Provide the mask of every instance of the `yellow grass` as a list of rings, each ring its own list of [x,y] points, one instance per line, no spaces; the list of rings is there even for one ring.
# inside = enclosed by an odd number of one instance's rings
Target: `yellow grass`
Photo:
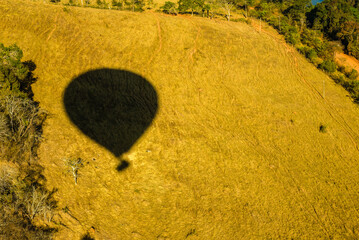
[[[359,137],[359,109],[346,95],[345,91],[288,46],[269,28],[260,32],[243,23],[224,22],[192,17],[175,17],[152,13],[138,13],[66,7],[71,11],[67,12],[60,6],[16,0],[1,0],[0,5],[0,41],[7,45],[16,43],[23,49],[26,59],[32,59],[37,65],[36,75],[40,78],[33,88],[36,100],[51,114],[45,125],[39,156],[49,188],[58,188],[56,195],[60,209],[67,207],[68,211],[61,211],[55,220],[62,223],[55,239],[79,239],[89,231],[97,239],[327,239],[359,238]],[[142,76],[155,88],[159,101],[159,109],[151,126],[122,158],[131,164],[124,171],[118,172],[119,159],[84,134],[68,118],[63,103],[64,90],[76,76],[100,68],[122,69]],[[70,157],[80,157],[86,161],[76,186],[62,159]],[[327,133],[319,132],[320,123],[327,126]],[[325,98],[323,98],[323,82],[325,86]]]

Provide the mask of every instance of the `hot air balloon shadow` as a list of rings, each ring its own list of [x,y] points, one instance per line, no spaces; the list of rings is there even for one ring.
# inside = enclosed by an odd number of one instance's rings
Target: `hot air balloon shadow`
[[[125,70],[109,69],[99,69],[89,71],[73,79],[65,90],[63,101],[67,113],[71,121],[86,135],[113,153],[116,157],[120,157],[123,153],[127,152],[146,130],[150,125],[154,118],[158,109],[157,94],[153,86],[144,78],[134,73]],[[129,165],[128,161],[122,160],[117,169],[119,171],[126,169]]]

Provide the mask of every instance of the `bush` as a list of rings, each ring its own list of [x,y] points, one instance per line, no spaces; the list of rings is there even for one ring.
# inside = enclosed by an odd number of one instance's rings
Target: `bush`
[[[359,41],[356,41],[349,43],[347,47],[347,49],[348,53],[358,59],[359,59]]]
[[[344,85],[343,84],[345,83],[346,79],[344,74],[340,72],[337,71],[332,73],[331,72],[330,77],[338,84]]]
[[[286,41],[293,45],[296,45],[300,43],[300,35],[298,33],[292,32],[290,32],[286,34],[285,37]]]
[[[313,58],[311,61],[317,68],[323,61],[324,60],[318,57],[317,58]]]
[[[359,100],[359,81],[357,80],[348,80],[350,81],[345,81],[343,85],[351,94],[351,95],[356,102],[358,102]]]
[[[353,69],[352,70],[347,76],[348,78],[352,80],[356,80],[357,79],[359,75],[357,70]]]
[[[37,104],[30,99],[13,96],[9,96],[0,98],[0,114],[2,115],[0,125],[1,132],[0,137],[4,139],[7,134],[7,140],[1,144],[3,157],[9,161],[15,161],[31,159],[35,154],[36,149],[40,141],[41,131],[41,127],[46,117],[46,113],[38,108]],[[11,136],[9,137],[9,132]]]
[[[20,178],[19,172],[16,168],[5,165],[1,165],[0,170],[0,239],[52,239],[51,236],[54,229],[46,227],[39,227],[33,224],[33,219],[36,217],[43,217],[45,221],[51,221],[54,212],[53,211],[56,206],[56,204],[51,198],[52,193],[40,186],[37,187],[31,186],[32,182]]]
[[[71,173],[74,179],[76,186],[79,174],[79,169],[80,169],[84,166],[81,158],[66,158],[64,159],[63,159],[65,164],[68,168],[68,172]]]
[[[312,61],[316,58],[318,57],[317,53],[314,49],[310,48],[309,48],[305,55],[306,55],[307,58]]]
[[[143,8],[145,5],[143,0],[132,0],[130,1],[124,1],[124,3],[125,3],[127,7],[125,7],[129,10],[139,12],[145,11],[144,10]]]
[[[319,132],[324,133],[326,133],[327,132],[326,128],[327,130],[327,126],[321,123],[319,127]]]
[[[330,60],[324,60],[319,66],[320,69],[322,69],[327,72],[332,73],[336,71],[336,65],[334,61]]]
[[[177,14],[176,4],[170,1],[166,1],[164,5],[159,8],[164,12],[164,13],[177,15],[178,13]]]
[[[0,62],[0,92],[4,95],[15,95],[23,98],[27,97],[31,98],[33,94],[31,89],[31,85],[37,80],[33,76],[32,72],[37,66],[31,61],[21,62],[21,58],[23,57],[23,53],[18,46],[14,45],[7,47],[0,43],[0,59],[3,59]]]
[[[308,58],[312,63],[317,62],[318,56],[316,50],[310,47],[306,46],[297,48],[299,52],[306,56],[306,58]]]

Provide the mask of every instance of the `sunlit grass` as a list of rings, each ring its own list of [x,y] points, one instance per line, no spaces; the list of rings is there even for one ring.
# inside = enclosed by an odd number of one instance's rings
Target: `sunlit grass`
[[[7,45],[16,42],[24,51],[25,57],[37,63],[38,82],[33,87],[35,98],[51,114],[44,128],[44,138],[39,155],[49,185],[59,189],[56,194],[60,207],[65,209],[57,219],[69,228],[61,227],[57,239],[78,239],[91,229],[97,239],[185,239],[254,239],[287,238],[307,239],[357,237],[359,214],[358,155],[359,109],[346,96],[346,92],[289,47],[264,32],[258,32],[244,23],[230,23],[194,17],[175,17],[152,13],[139,13],[67,7],[69,11],[64,11],[63,7],[16,0],[0,1],[0,41]],[[153,85],[158,95],[158,111],[150,128],[123,157],[131,166],[121,173],[116,170],[119,160],[108,151],[84,135],[68,118],[63,103],[63,94],[69,83],[76,77],[90,70],[101,68],[122,69],[140,75]],[[63,158],[82,158],[85,166],[79,170],[77,186],[63,163]],[[326,125],[326,134],[317,130],[321,123]],[[321,98],[324,80],[325,99]]]

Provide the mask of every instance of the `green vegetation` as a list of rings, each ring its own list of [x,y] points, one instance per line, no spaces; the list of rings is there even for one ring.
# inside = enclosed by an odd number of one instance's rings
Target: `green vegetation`
[[[6,47],[0,43],[0,160],[0,238],[5,239],[50,239],[54,229],[47,226],[47,223],[51,222],[53,217],[56,204],[52,199],[53,192],[49,192],[45,187],[41,167],[36,161],[36,152],[41,138],[42,128],[42,124],[46,117],[46,113],[38,108],[38,104],[32,100],[33,94],[31,88],[31,84],[37,81],[32,74],[36,67],[32,61],[21,62],[23,54],[19,47],[13,45]],[[45,222],[45,225],[36,225],[34,221],[39,219]]]
[[[358,1],[334,0],[327,0],[314,6],[312,6],[309,0],[291,1],[270,1],[264,0],[255,6],[255,10],[251,11],[251,15],[265,20],[285,36],[286,41],[293,45],[313,63],[317,67],[327,72],[335,81],[343,86],[351,95],[355,102],[359,101],[358,80],[354,72],[352,75],[341,75],[337,72],[337,65],[334,58],[335,52],[341,49],[340,43],[343,45],[346,52],[358,58],[359,54],[356,52],[359,34]],[[339,44],[329,41],[340,41]],[[338,75],[340,75],[340,81],[338,79]]]
[[[176,4],[172,2],[168,1],[166,1],[164,5],[161,7],[160,8],[164,13],[177,15],[177,11]]]
[[[330,60],[324,60],[320,65],[319,63],[319,68],[320,68],[329,73],[332,73],[336,71],[336,63],[335,65],[334,61]]]

